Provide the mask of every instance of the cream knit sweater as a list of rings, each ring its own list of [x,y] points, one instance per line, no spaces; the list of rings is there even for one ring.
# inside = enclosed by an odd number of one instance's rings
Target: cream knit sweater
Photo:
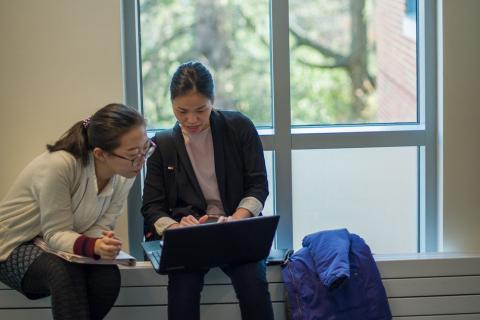
[[[116,221],[121,213],[134,179],[127,179],[117,175],[112,177],[100,194],[98,192],[93,157],[91,153],[89,164],[85,167],[69,153],[64,151],[58,151],[53,153],[45,152],[33,160],[20,174],[5,197],[0,204],[0,261],[6,260],[13,249],[22,243],[30,240],[37,236],[43,236],[48,245],[53,248],[73,253],[73,246],[77,238],[82,234],[91,237],[100,237],[103,230],[113,230]]]

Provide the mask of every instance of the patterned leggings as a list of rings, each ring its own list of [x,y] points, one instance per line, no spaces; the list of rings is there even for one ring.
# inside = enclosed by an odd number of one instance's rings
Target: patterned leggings
[[[54,255],[46,253],[42,253],[29,267],[23,278],[22,285],[23,291],[29,296],[42,296],[51,294],[52,310],[54,319],[71,320],[103,319],[110,310],[114,303],[118,295],[120,287],[120,273],[117,265],[87,265],[71,263],[64,260]]]

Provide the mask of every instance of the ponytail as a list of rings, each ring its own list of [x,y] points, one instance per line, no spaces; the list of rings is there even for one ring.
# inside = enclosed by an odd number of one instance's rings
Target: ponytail
[[[88,163],[89,157],[89,153],[90,149],[88,145],[87,129],[83,126],[83,121],[78,121],[53,145],[47,144],[47,151],[52,152],[63,150],[68,152],[76,158],[81,160],[82,163],[85,167]]]
[[[87,166],[89,159],[89,152],[97,147],[110,153],[120,145],[120,138],[131,129],[137,126],[145,125],[145,119],[134,109],[121,104],[114,103],[106,106],[97,111],[91,118],[77,122],[57,141],[53,145],[47,144],[47,151],[52,152],[63,150],[68,152],[81,161],[82,165]]]

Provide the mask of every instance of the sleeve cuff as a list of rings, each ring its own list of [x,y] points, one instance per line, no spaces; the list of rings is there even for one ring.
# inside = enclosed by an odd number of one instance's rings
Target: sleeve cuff
[[[95,243],[97,239],[98,238],[93,238],[85,236],[86,235],[82,235],[76,239],[73,250],[75,254],[93,258],[95,259],[99,259],[101,257],[94,253]]]
[[[242,208],[246,209],[251,212],[253,216],[258,216],[261,212],[263,210],[263,206],[261,202],[257,199],[255,197],[250,196],[243,198],[240,202],[237,208]]]
[[[162,236],[164,231],[170,226],[174,224],[179,223],[173,219],[169,217],[160,217],[154,224],[155,228],[158,235]]]

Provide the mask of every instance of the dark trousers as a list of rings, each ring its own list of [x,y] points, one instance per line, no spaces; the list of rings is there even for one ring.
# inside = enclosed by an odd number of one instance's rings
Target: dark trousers
[[[53,318],[64,320],[76,320],[103,319],[111,309],[119,293],[121,279],[119,270],[116,265],[88,265],[71,263],[51,254],[43,253],[30,266],[24,276],[22,282],[22,288],[24,292],[31,296],[44,296],[50,294],[51,296]]]
[[[274,319],[272,306],[266,278],[266,266],[264,261],[259,262],[225,267],[221,269],[230,277],[240,305],[242,320],[272,320]],[[200,296],[204,283],[204,277],[208,270],[169,273],[168,286],[168,320],[196,320],[200,319]]]

